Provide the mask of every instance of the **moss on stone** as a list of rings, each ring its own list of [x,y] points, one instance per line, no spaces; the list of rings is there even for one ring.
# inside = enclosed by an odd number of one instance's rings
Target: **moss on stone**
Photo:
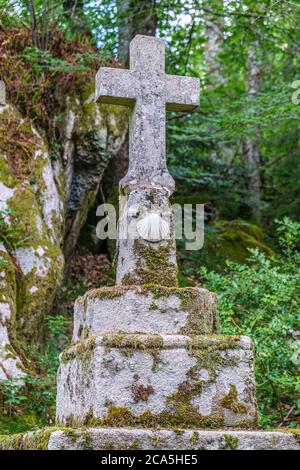
[[[96,289],[92,289],[86,292],[83,296],[78,298],[75,302],[79,302],[85,307],[88,299],[112,299],[117,298],[121,296],[126,293],[128,289],[124,286],[112,286],[110,287],[103,287]]]
[[[46,428],[46,429],[34,432],[23,434],[17,434],[0,436],[0,450],[48,450],[48,444],[51,434],[58,428]]]
[[[300,444],[300,429],[283,429],[285,430],[280,429],[278,430],[276,431],[278,431],[286,433],[291,435],[296,439],[299,444]]]
[[[217,350],[220,351],[231,349],[236,349],[239,345],[240,339],[241,341],[241,336],[233,335],[229,336],[219,335],[191,335],[189,342],[189,348],[191,351],[198,350],[202,350],[206,349],[209,352],[213,352]]]
[[[216,295],[215,298],[215,306],[207,305],[206,298],[203,294],[200,298],[199,288],[188,288],[178,289],[178,295],[181,300],[181,309],[188,312],[188,320],[185,326],[180,331],[181,334],[196,334],[200,335],[203,334],[218,333],[218,317]],[[207,315],[212,314],[211,323],[207,322]],[[215,294],[206,293],[211,297]]]
[[[119,348],[123,355],[127,356],[132,354],[136,350],[141,350],[145,352],[149,352],[152,356],[153,360],[152,370],[155,371],[160,363],[160,349],[162,349],[164,345],[163,338],[159,335],[152,335],[126,334],[120,333],[118,334],[108,334],[103,336],[103,343],[106,348]]]
[[[6,187],[10,188],[14,188],[16,184],[16,180],[11,175],[8,163],[1,151],[1,148],[0,151],[0,179],[3,184],[5,184]],[[1,138],[1,133],[0,136]]]
[[[134,250],[135,254],[140,261],[139,268],[137,273],[129,273],[125,275],[122,281],[124,285],[138,285],[142,284],[163,285],[167,287],[178,287],[178,271],[177,266],[174,262],[170,260],[171,253],[173,248],[170,244],[165,245],[161,245],[158,247],[147,245],[136,239],[134,245]]]
[[[212,416],[205,416],[200,413],[193,400],[203,392],[203,387],[215,380],[224,361],[228,363],[227,359],[223,357],[222,351],[235,349],[239,346],[240,336],[225,337],[221,335],[191,336],[186,343],[182,343],[179,347],[190,347],[191,355],[197,359],[197,363],[187,371],[186,379],[180,383],[175,392],[166,399],[166,407],[162,413],[154,414],[148,411],[138,416],[133,415],[130,409],[117,406],[107,402],[107,416],[103,418],[95,418],[92,413],[87,415],[84,425],[91,426],[114,426],[161,427],[171,428],[178,427],[188,428],[193,427],[214,429],[225,425],[224,407],[236,413],[242,413],[247,414],[247,405],[238,401],[236,388],[232,385],[228,394],[224,397],[217,398],[220,405],[218,412],[214,412]],[[99,343],[109,350],[114,347],[119,350],[121,354],[132,354],[139,350],[153,355],[153,368],[159,361],[160,350],[169,347],[164,344],[164,339],[161,335],[121,334],[113,334],[99,335]],[[155,393],[152,384],[139,386],[138,377],[133,383],[132,390],[134,402],[147,401],[150,394]],[[248,429],[250,424],[248,418],[238,420],[234,426]],[[210,377],[204,381],[199,380],[199,369],[206,369]],[[81,424],[75,420],[70,421],[69,425]]]
[[[247,406],[243,403],[238,400],[238,395],[236,387],[232,384],[230,384],[230,390],[228,394],[221,400],[221,405],[225,408],[230,410],[236,413],[247,413]]]
[[[191,445],[195,445],[198,441],[199,437],[199,432],[195,431],[194,431],[192,435],[189,440],[190,440]]]
[[[222,351],[235,349],[239,346],[240,336],[207,335],[197,335],[190,338],[189,349],[191,353],[197,360],[197,369],[206,369],[210,377],[210,381],[214,381],[217,376],[219,368],[221,367],[225,360],[222,355]],[[226,359],[226,363],[230,360],[234,366],[235,358],[230,359]],[[192,373],[193,367],[188,373]]]
[[[116,450],[120,451],[125,450],[135,450],[139,448],[140,442],[138,439],[134,439],[131,444],[126,445],[122,444],[124,445],[119,444],[114,441],[109,441],[104,444],[101,445],[101,450]]]
[[[83,441],[84,449],[89,450],[93,449],[89,433],[85,428],[81,427],[72,428],[63,426],[56,426],[54,427],[44,428],[37,431],[17,434],[5,435],[0,435],[0,450],[48,450],[49,441],[52,434],[57,431],[62,431],[72,442],[76,442],[80,438],[81,443]]]
[[[159,349],[163,348],[164,344],[164,341],[162,336],[155,334],[151,335],[149,334],[145,335],[135,334],[107,334],[103,335],[103,345],[109,348],[115,348],[134,349],[146,351],[146,350]]]
[[[76,358],[84,362],[84,361],[88,361],[91,357],[94,351],[96,343],[95,341],[95,337],[89,337],[89,338],[85,340],[80,342],[68,349],[64,350],[62,354],[61,355],[60,359],[62,363],[66,363],[67,361],[72,360]]]
[[[56,294],[62,280],[64,267],[62,255],[59,247],[46,240],[42,243],[30,243],[30,249],[35,250],[42,246],[45,252],[41,260],[47,264],[47,272],[45,276],[39,276],[35,267],[28,274],[22,276],[22,281],[18,284],[16,304],[17,303],[18,318],[23,320],[23,322],[18,322],[17,334],[22,340],[31,341],[39,341],[42,336],[44,324],[43,322],[45,314],[48,312],[53,303]],[[29,290],[34,286],[39,288],[33,293]]]
[[[89,413],[84,421],[84,426],[91,427],[128,427],[151,428],[155,429],[160,428],[172,429],[175,427],[184,427],[196,426],[200,428],[206,428],[215,429],[224,425],[224,421],[222,417],[209,417],[203,416],[190,406],[184,406],[180,409],[177,409],[177,414],[171,412],[165,412],[158,414],[154,414],[149,411],[147,411],[135,417],[127,407],[116,407],[114,406],[109,409],[106,418],[95,418]],[[72,426],[76,426],[76,420],[72,420]]]

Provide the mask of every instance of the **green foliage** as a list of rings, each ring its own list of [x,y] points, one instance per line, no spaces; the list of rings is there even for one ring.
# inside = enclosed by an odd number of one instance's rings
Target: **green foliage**
[[[21,379],[0,381],[0,433],[22,432],[37,429],[54,423],[55,415],[56,385],[56,376],[59,363],[59,355],[68,340],[68,336],[66,332],[70,322],[63,315],[47,316],[47,334],[43,351],[38,351],[32,347],[24,347],[25,352],[33,366],[39,368],[33,372],[30,372]]]
[[[277,223],[279,237],[280,253],[269,258],[257,249],[251,250],[247,264],[239,264],[232,262],[228,262],[226,275],[208,271],[202,267],[200,274],[206,281],[206,287],[219,295],[220,305],[221,328],[224,334],[242,334],[249,335],[254,341],[256,353],[256,375],[258,399],[260,410],[260,423],[264,428],[288,425],[295,426],[295,420],[300,411],[300,392],[299,369],[300,338],[299,333],[300,311],[300,253],[299,249],[300,235],[300,223],[285,219]]]

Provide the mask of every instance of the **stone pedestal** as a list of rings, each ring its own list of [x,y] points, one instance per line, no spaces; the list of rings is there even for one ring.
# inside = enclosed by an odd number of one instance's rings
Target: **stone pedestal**
[[[130,144],[128,173],[120,183],[120,193],[127,198],[120,206],[118,241],[117,287],[92,290],[77,301],[75,307],[73,339],[74,344],[62,354],[58,373],[57,412],[57,425],[77,428],[52,434],[47,448],[137,449],[246,448],[275,448],[275,442],[279,445],[296,446],[294,437],[267,435],[264,444],[260,433],[244,434],[229,434],[225,431],[207,431],[202,429],[244,429],[256,427],[257,417],[253,365],[254,361],[251,340],[245,336],[229,337],[218,335],[218,321],[215,296],[206,290],[196,288],[178,289],[177,284],[175,225],[168,200],[174,189],[174,182],[167,169],[165,157],[165,108],[189,111],[197,106],[199,101],[199,79],[169,76],[164,74],[164,45],[162,40],[138,35],[130,44],[130,70],[100,68],[96,80],[96,97],[105,103],[116,103],[131,106],[129,139]],[[129,224],[132,230],[131,237],[125,234]],[[167,224],[165,211],[170,216]],[[153,206],[157,212],[153,217]]]
[[[75,344],[61,354],[61,363],[58,373],[57,418],[59,425],[76,426],[91,426],[182,427],[214,428],[229,427],[249,428],[255,426],[257,417],[253,371],[253,353],[250,339],[246,337],[226,337],[217,334],[216,297],[205,289],[191,288],[182,289],[140,286],[130,287],[119,286],[92,290],[76,301],[73,340]]]

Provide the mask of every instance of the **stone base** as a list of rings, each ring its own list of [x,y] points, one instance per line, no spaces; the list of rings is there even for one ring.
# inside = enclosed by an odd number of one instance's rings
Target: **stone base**
[[[37,432],[10,436],[0,436],[0,450],[92,450],[300,450],[300,438],[299,431],[274,431],[270,432],[258,431],[245,431],[219,430],[215,431],[199,430],[173,430],[161,429],[157,430],[145,429],[89,428],[85,429],[65,429],[49,428]]]
[[[90,335],[123,332],[129,333],[172,334],[208,334],[217,333],[218,328],[217,321],[217,300],[214,294],[205,289],[196,287],[188,288],[174,288],[150,285],[146,286],[123,286],[105,287],[88,291],[85,295],[77,299],[74,308],[74,314],[73,343],[85,339]]]
[[[239,428],[255,428],[257,417],[253,371],[253,354],[251,340],[247,337],[229,337],[214,335],[207,336],[111,334],[93,336],[77,344],[64,352],[61,357],[61,363],[58,373],[57,408],[57,418],[59,425],[76,427],[82,425],[92,427],[99,426],[152,428],[159,427],[210,428],[234,427]]]
[[[89,448],[95,450],[125,450],[129,449],[136,450],[226,450],[300,450],[300,444],[292,433],[274,432],[244,431],[216,431],[194,430],[177,431],[167,430],[115,429],[95,429],[97,428],[84,431],[74,431],[73,435],[68,435],[68,432],[60,431],[56,431],[51,435],[48,446],[49,450],[77,450]]]

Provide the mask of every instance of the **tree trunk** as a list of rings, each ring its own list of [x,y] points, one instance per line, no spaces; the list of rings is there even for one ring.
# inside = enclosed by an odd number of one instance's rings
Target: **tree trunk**
[[[64,6],[65,16],[71,20],[69,28],[74,35],[79,34],[79,35],[87,37],[91,43],[96,43],[95,39],[91,30],[88,18],[84,13],[84,3],[88,3],[83,0],[64,0]]]
[[[138,2],[135,0],[117,0],[119,23],[119,49],[118,54],[119,60],[123,65],[128,66],[129,62],[129,46],[130,42],[136,34],[155,36],[157,25],[156,0],[141,0]]]
[[[255,136],[247,137],[245,139],[243,147],[243,155],[247,184],[250,196],[251,211],[254,218],[257,222],[261,223],[262,219],[262,215],[260,206],[261,200],[261,186],[260,163],[259,133],[259,129],[256,129]],[[255,99],[255,95],[259,92],[261,83],[262,67],[261,61],[258,57],[258,43],[256,42],[249,47],[247,65],[247,89],[249,100]]]
[[[226,81],[222,73],[220,66],[219,59],[219,55],[222,49],[224,38],[223,28],[224,26],[224,18],[220,16],[216,16],[209,12],[205,12],[205,17],[204,21],[205,25],[205,37],[206,41],[205,46],[205,51],[206,73],[208,85],[210,87],[212,87],[224,84]],[[209,7],[211,2],[204,2],[204,8],[207,4],[207,7]],[[219,0],[220,4],[223,5],[222,0]]]

